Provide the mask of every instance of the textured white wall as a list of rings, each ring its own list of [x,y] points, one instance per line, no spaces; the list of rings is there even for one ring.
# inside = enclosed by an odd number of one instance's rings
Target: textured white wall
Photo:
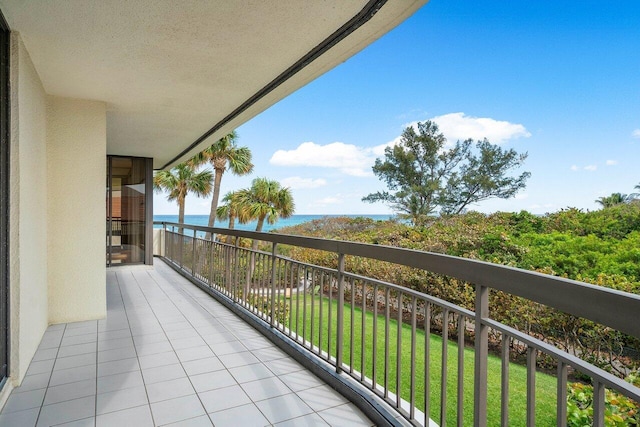
[[[47,198],[46,151],[46,95],[26,49],[17,33],[11,33],[11,134],[10,247],[10,338],[11,342],[10,373],[13,385],[20,383],[48,324],[47,263],[47,219],[46,214]]]
[[[48,258],[49,324],[101,318],[106,315],[105,218],[106,204],[105,200],[106,166],[106,108],[105,103],[49,96],[47,100],[47,154]]]
[[[164,256],[164,229],[153,229],[153,256]]]

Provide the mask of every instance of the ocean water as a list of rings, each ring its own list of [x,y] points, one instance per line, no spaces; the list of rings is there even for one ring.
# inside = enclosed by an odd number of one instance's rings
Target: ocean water
[[[289,218],[283,219],[278,219],[274,225],[265,222],[263,229],[266,232],[276,229],[300,224],[306,222],[326,217],[348,217],[352,218],[361,217],[370,218],[376,220],[387,220],[393,217],[393,215],[293,215]],[[185,215],[185,223],[193,225],[207,226],[208,222],[208,215]],[[174,222],[178,221],[178,215],[154,215],[154,221]],[[252,231],[256,229],[257,221],[253,221],[246,224],[235,224],[235,229]],[[227,221],[216,221],[215,226],[225,228],[229,225]],[[161,227],[157,224],[156,229]]]

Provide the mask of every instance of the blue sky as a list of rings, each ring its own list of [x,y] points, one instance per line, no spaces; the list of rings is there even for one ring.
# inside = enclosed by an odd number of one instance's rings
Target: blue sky
[[[275,179],[292,188],[298,214],[390,214],[388,205],[361,203],[362,196],[386,188],[371,172],[371,166],[385,145],[395,140],[409,123],[434,119],[449,140],[487,137],[490,141],[529,155],[521,171],[532,172],[526,189],[510,200],[488,200],[471,207],[482,212],[527,210],[538,214],[566,208],[598,209],[593,200],[614,192],[631,193],[640,180],[640,1],[502,2],[474,0],[432,0],[404,23],[354,57],[277,104],[238,129],[240,145],[248,146],[254,154],[255,172],[250,177],[223,176],[222,193],[248,186],[257,175]],[[208,214],[210,199],[187,198],[186,214]],[[156,194],[153,205],[156,214],[177,214],[177,207]]]

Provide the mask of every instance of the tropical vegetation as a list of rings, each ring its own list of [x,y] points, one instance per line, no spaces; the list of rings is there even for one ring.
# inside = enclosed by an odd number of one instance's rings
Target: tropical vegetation
[[[217,207],[216,214],[217,218],[221,220],[228,220],[228,229],[234,229],[236,219],[239,215],[239,223],[245,223],[248,219],[246,210],[241,209],[240,195],[240,191],[232,191],[225,194],[222,199],[223,204]]]
[[[627,194],[616,192],[608,196],[600,197],[594,201],[599,204],[602,208],[606,208],[614,206],[620,204],[630,203],[636,200],[640,199],[640,193],[635,193]],[[640,183],[633,188],[640,191]]]
[[[640,293],[640,200],[592,212],[569,208],[540,217],[527,212],[486,214],[471,212],[460,215],[435,218],[421,226],[414,226],[402,221],[375,221],[364,218],[328,218],[278,230],[284,233],[396,246],[482,260],[565,277],[632,293]],[[606,328],[500,292],[493,292],[491,296],[492,318],[510,325],[591,360],[603,368],[622,376],[640,366],[640,340],[620,334],[613,334]],[[349,271],[408,287],[471,309],[474,305],[474,290],[470,285],[461,281],[419,270],[388,265],[374,260],[347,258]],[[323,252],[291,247],[288,255],[302,262],[335,267],[336,260]]]
[[[604,208],[607,208],[619,204],[627,203],[635,199],[634,195],[629,195],[621,193],[613,193],[609,196],[604,196],[599,198],[594,201]]]
[[[217,214],[217,208],[219,200],[221,181],[226,170],[237,176],[249,174],[253,171],[252,155],[250,150],[247,146],[240,147],[237,145],[238,135],[236,131],[232,131],[212,144],[211,146],[194,156],[189,162],[196,167],[209,164],[213,167],[214,174],[213,191],[208,226],[213,227]]]
[[[191,165],[187,163],[182,163],[169,170],[162,170],[155,173],[153,180],[154,190],[158,192],[164,191],[168,193],[168,200],[177,202],[179,208],[178,223],[184,223],[185,207],[185,201],[186,197],[190,192],[200,197],[205,197],[212,193],[213,174],[208,170],[198,171]]]
[[[242,223],[257,220],[256,231],[262,231],[265,221],[270,224],[274,224],[278,218],[288,218],[293,214],[295,207],[291,190],[283,187],[277,181],[261,177],[253,180],[250,188],[228,192],[223,198],[223,204],[218,207],[221,182],[224,172],[229,170],[236,175],[244,175],[253,172],[252,154],[248,147],[239,147],[237,143],[238,135],[233,131],[218,140],[210,146],[187,161],[168,171],[158,171],[154,176],[154,189],[159,192],[164,191],[168,192],[168,200],[178,202],[179,210],[178,223],[184,223],[184,209],[186,196],[191,192],[200,197],[208,197],[213,191],[208,226],[212,227],[217,219],[228,220],[228,228],[234,228],[236,220]],[[213,168],[197,172],[203,166]]]
[[[524,188],[530,173],[525,171],[518,176],[509,176],[511,171],[521,166],[528,154],[519,154],[513,149],[505,150],[485,139],[474,144],[472,140],[458,141],[449,148],[445,137],[433,121],[418,122],[415,127],[409,126],[403,131],[399,143],[385,148],[384,159],[376,159],[372,172],[387,185],[389,191],[379,191],[365,196],[362,200],[366,202],[387,202],[402,218],[409,219],[414,225],[423,225],[434,213],[453,214],[462,213],[469,205],[494,197],[506,199],[511,197]]]
[[[252,181],[251,187],[238,192],[238,199],[239,209],[243,214],[243,219],[257,219],[256,231],[261,232],[266,220],[270,224],[274,224],[278,218],[288,218],[295,212],[295,205],[290,188],[282,187],[279,182],[265,178],[257,178]],[[258,242],[254,240],[253,249],[257,249]]]

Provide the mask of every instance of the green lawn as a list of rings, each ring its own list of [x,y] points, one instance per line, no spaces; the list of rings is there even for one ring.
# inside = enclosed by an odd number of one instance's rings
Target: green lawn
[[[363,313],[360,308],[354,308],[352,321],[351,306],[345,303],[344,314],[344,362],[368,377],[373,378],[373,352],[374,340],[377,345],[377,366],[376,383],[384,384],[385,321],[383,315],[379,315],[377,321],[377,334],[373,334],[374,313],[366,310],[364,314],[364,337],[362,333]],[[335,356],[337,301],[333,300],[330,305],[328,298],[306,294],[294,295],[285,299],[291,308],[285,325],[325,351],[328,347],[328,317],[330,310],[332,316],[331,339],[331,354]],[[536,376],[536,425],[545,426],[556,425],[556,378],[539,372]],[[524,366],[512,363],[509,368],[510,410],[509,426],[526,426],[526,370]],[[440,401],[441,365],[443,346],[441,336],[433,334],[429,337],[430,343],[430,415],[437,423],[440,418]],[[449,341],[447,345],[447,386],[446,423],[455,425],[457,418],[457,391],[458,347],[456,342]],[[501,362],[498,357],[489,356],[488,403],[488,426],[500,425],[500,382]],[[411,325],[401,324],[401,395],[404,400],[410,401]],[[464,352],[464,425],[473,425],[473,382],[474,350],[467,347]],[[424,373],[425,331],[417,330],[415,346],[416,352],[415,400],[417,408],[424,409]],[[398,332],[398,322],[392,319],[389,324],[389,361],[388,386],[391,392],[396,392],[396,355]],[[361,344],[364,338],[365,351],[364,366],[361,361]],[[314,331],[310,330],[312,316],[314,320]],[[353,337],[353,355],[351,356],[351,337]],[[322,331],[322,342],[318,341]]]

